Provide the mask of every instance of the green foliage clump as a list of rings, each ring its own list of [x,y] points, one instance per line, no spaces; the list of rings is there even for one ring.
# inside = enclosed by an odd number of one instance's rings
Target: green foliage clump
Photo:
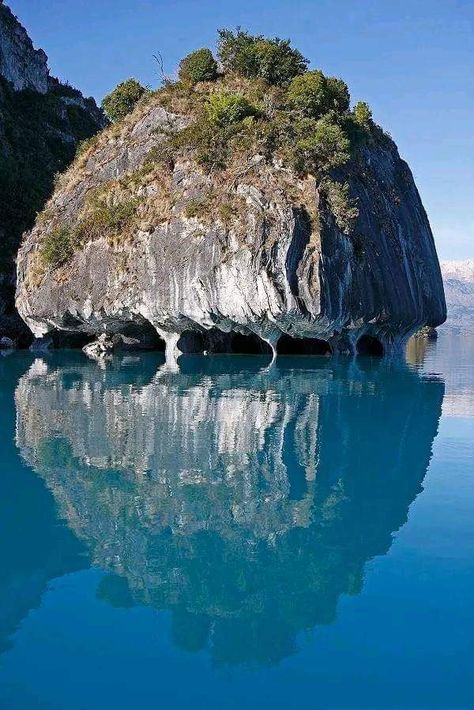
[[[367,133],[350,110],[350,97],[347,85],[341,79],[325,76],[321,70],[307,71],[307,60],[286,41],[267,39],[241,31],[220,30],[219,34],[218,55],[223,71],[216,89],[195,90],[189,96],[187,104],[180,84],[176,84],[174,99],[177,107],[181,105],[193,117],[189,124],[167,140],[170,150],[188,156],[191,150],[195,160],[210,171],[224,169],[233,164],[238,172],[253,155],[271,161],[277,156],[301,177],[312,176],[322,190],[340,228],[349,233],[358,213],[350,199],[347,185],[332,179],[334,172],[350,160],[352,152],[367,138]],[[189,203],[185,212],[191,216],[200,215],[209,205]],[[168,85],[166,99],[173,110],[173,87]]]
[[[360,101],[354,106],[354,117],[357,123],[365,127],[369,127],[371,123],[372,119],[372,114],[371,110],[369,106],[366,102]]]
[[[220,169],[224,168],[229,150],[229,142],[230,132],[229,128],[224,129],[210,121],[205,113],[203,114],[188,126],[169,138],[171,151],[178,152],[183,150],[187,152],[193,151],[196,162],[210,170],[215,168]]]
[[[337,182],[327,178],[323,183],[322,187],[328,203],[337,225],[345,234],[351,234],[355,221],[360,213],[354,203],[350,198],[348,183]]]
[[[218,56],[225,72],[233,72],[250,79],[261,78],[273,85],[285,86],[296,76],[305,73],[308,62],[298,50],[291,48],[289,40],[282,40],[278,38],[268,39],[260,35],[254,36],[239,29],[235,33],[230,30],[224,29],[219,31],[218,50]]]
[[[193,84],[205,81],[214,81],[218,75],[218,71],[217,64],[210,50],[206,48],[202,48],[195,51],[186,56],[180,63],[179,68],[179,77],[180,81]]]
[[[319,69],[301,75],[293,79],[288,90],[288,102],[290,107],[307,117],[318,118],[332,110],[339,114],[346,112],[349,108],[350,98],[347,86],[342,80],[325,76]]]
[[[342,165],[350,159],[350,141],[343,128],[332,120],[331,116],[327,115],[318,120],[303,118],[294,125],[297,135],[295,143],[291,150],[295,170],[300,173],[308,173],[320,177],[324,174]]]
[[[40,256],[44,264],[53,268],[57,268],[70,260],[74,252],[75,246],[75,240],[73,232],[67,227],[63,225],[53,229],[43,237],[40,249]]]
[[[37,215],[43,208],[53,189],[55,176],[66,168],[73,159],[79,142],[97,133],[101,126],[101,120],[96,108],[89,110],[88,105],[68,105],[63,99],[79,93],[57,82],[52,84],[51,90],[45,95],[29,90],[15,91],[6,80],[0,76],[0,272],[11,272],[14,267],[14,256],[23,233],[31,228]]]
[[[184,213],[187,218],[199,218],[207,207],[207,200],[203,198],[193,198],[187,202],[186,207],[185,205]]]
[[[132,234],[137,222],[138,202],[133,196],[148,174],[161,175],[166,217],[169,205],[178,201],[169,175],[178,161],[193,159],[208,172],[222,171],[221,177],[213,182],[213,191],[180,204],[186,217],[201,220],[217,219],[225,226],[233,225],[242,214],[242,208],[235,196],[235,187],[242,175],[251,175],[256,184],[272,184],[300,204],[302,198],[309,211],[314,203],[314,187],[319,191],[340,229],[351,235],[359,212],[350,196],[348,184],[343,181],[342,168],[367,140],[375,140],[376,132],[368,105],[360,101],[351,113],[348,86],[340,79],[325,76],[321,70],[308,71],[306,59],[286,41],[255,36],[239,29],[235,32],[224,30],[219,31],[218,52],[221,74],[210,50],[204,48],[187,55],[180,64],[178,82],[166,81],[155,97],[169,111],[188,118],[180,130],[156,128],[159,139],[134,175],[121,180],[108,194],[98,194],[89,200],[77,224],[71,229],[51,231],[42,252],[48,265],[62,265],[70,258],[74,249],[103,236],[114,242]],[[102,103],[110,119],[116,121],[129,113],[146,90],[132,78],[117,87]],[[159,217],[144,197],[145,203],[140,210],[141,222],[152,224]],[[254,168],[267,162],[278,169],[269,171],[269,176]],[[295,188],[294,173],[306,181]]]
[[[81,219],[74,230],[76,247],[104,236],[111,238],[119,236],[122,231],[129,227],[134,220],[139,202],[137,199],[131,198],[112,204],[107,204],[100,200],[94,201],[87,215]]]
[[[132,198],[109,204],[104,201],[105,195],[92,198],[89,202],[86,214],[73,226],[62,225],[55,227],[45,234],[42,240],[40,248],[40,257],[44,265],[55,269],[69,262],[76,251],[89,242],[102,237],[110,239],[122,237],[124,232],[134,223],[137,211],[139,200]]]
[[[224,127],[244,120],[245,118],[257,115],[258,111],[243,95],[232,93],[223,92],[210,95],[206,108],[208,117],[211,123],[220,125]]]
[[[119,84],[111,93],[110,93],[102,100],[102,107],[109,119],[114,122],[121,120],[130,113],[138,102],[147,91],[135,78],[131,78]]]
[[[347,84],[342,79],[334,77],[327,77],[326,84],[327,84],[328,100],[328,109],[340,114],[343,114],[349,110],[350,104],[350,93]]]

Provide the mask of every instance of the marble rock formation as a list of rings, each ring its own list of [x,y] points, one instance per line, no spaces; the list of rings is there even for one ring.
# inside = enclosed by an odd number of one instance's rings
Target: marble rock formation
[[[243,336],[249,347],[276,352],[338,352],[383,354],[401,348],[409,336],[424,326],[435,327],[444,321],[446,312],[442,281],[431,228],[411,173],[392,140],[386,134],[360,148],[357,157],[339,169],[338,180],[346,183],[359,213],[351,234],[343,232],[314,179],[299,179],[282,165],[256,154],[232,183],[232,199],[241,201],[240,214],[229,224],[217,213],[204,219],[188,207],[219,188],[219,175],[205,173],[190,159],[177,160],[166,177],[159,169],[153,178],[143,178],[150,155],[161,147],[169,135],[186,125],[186,116],[171,113],[152,99],[142,104],[115,132],[110,131],[64,175],[48,207],[48,212],[27,237],[19,253],[17,303],[19,311],[37,338],[56,331],[82,332],[86,339],[105,333],[158,333],[172,359],[180,352],[236,351],[244,347]],[[140,201],[139,218],[126,235],[112,239],[98,232],[78,248],[65,265],[45,270],[39,263],[41,244],[58,225],[78,224],[91,196],[111,185],[136,185],[135,199]],[[310,210],[300,204],[294,193],[309,196]]]

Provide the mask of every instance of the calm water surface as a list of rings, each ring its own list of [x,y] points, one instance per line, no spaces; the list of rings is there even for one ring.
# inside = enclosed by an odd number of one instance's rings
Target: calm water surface
[[[474,708],[474,339],[442,333],[437,344],[412,343],[406,364],[367,359],[280,358],[272,369],[259,357],[181,358],[179,372],[166,371],[159,355],[119,358],[102,368],[76,352],[34,357],[23,352],[0,358],[0,707],[8,709],[185,708]]]

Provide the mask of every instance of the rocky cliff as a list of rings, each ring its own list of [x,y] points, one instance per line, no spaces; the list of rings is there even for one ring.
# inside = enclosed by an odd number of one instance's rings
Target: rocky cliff
[[[8,8],[1,1],[0,6],[0,336],[10,336],[26,344],[31,336],[14,309],[15,272],[14,261],[22,233],[31,227],[36,216],[53,190],[54,175],[65,168],[73,159],[78,143],[94,134],[105,125],[104,116],[92,99],[84,99],[80,92],[49,76],[46,53],[35,49],[26,31]]]
[[[0,75],[10,82],[16,91],[31,89],[39,93],[46,94],[48,89],[49,74],[47,64],[47,57],[43,49],[35,50],[31,41],[25,29],[17,20],[8,7],[3,4],[3,0],[0,0]]]
[[[332,99],[325,108],[301,100],[301,84],[275,88],[259,79],[253,82],[233,74],[190,87],[182,81],[145,96],[131,115],[104,132],[81,156],[61,180],[52,200],[21,248],[18,265],[17,308],[36,336],[66,332],[83,334],[86,340],[102,333],[131,335],[138,340],[157,332],[170,358],[181,352],[253,349],[280,351],[384,353],[401,347],[409,335],[424,325],[437,326],[445,320],[445,303],[439,266],[429,223],[411,174],[392,140],[372,122],[349,109],[349,99]],[[323,78],[334,88],[340,91],[343,81]],[[302,75],[322,82],[319,71]]]

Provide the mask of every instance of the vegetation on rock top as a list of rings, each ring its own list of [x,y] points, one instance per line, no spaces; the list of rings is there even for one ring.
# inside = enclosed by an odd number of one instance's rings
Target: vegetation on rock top
[[[319,70],[308,70],[308,61],[287,40],[269,39],[242,31],[220,30],[216,60],[209,49],[199,49],[181,60],[177,81],[166,80],[158,91],[145,90],[134,78],[122,83],[104,99],[103,108],[115,123],[94,141],[102,144],[120,135],[122,140],[126,139],[138,117],[153,103],[186,118],[186,126],[163,137],[162,131],[155,147],[146,157],[139,171],[101,186],[94,198],[88,201],[74,224],[64,224],[52,218],[42,238],[41,257],[44,265],[55,268],[68,261],[76,249],[101,235],[117,241],[148,221],[152,226],[170,217],[168,207],[179,202],[179,196],[171,195],[170,176],[176,163],[192,161],[204,175],[212,175],[212,184],[207,193],[186,201],[183,214],[204,221],[217,217],[227,230],[243,218],[241,199],[236,194],[236,186],[240,177],[260,188],[263,166],[268,166],[266,188],[282,189],[288,200],[295,199],[295,206],[303,205],[311,218],[316,220],[314,188],[318,189],[340,229],[350,236],[359,211],[351,199],[349,185],[341,168],[355,157],[360,146],[383,137],[382,131],[373,123],[370,110],[366,103],[360,102],[351,110],[348,86],[341,79],[326,76]],[[163,192],[148,199],[138,194],[151,179],[162,183]],[[94,147],[86,143],[75,169],[81,169]],[[298,184],[312,185],[309,195],[294,186]]]
[[[119,84],[119,85],[102,100],[102,107],[108,118],[112,121],[118,121],[122,119],[132,111],[138,102],[147,91],[135,78],[131,78]]]

